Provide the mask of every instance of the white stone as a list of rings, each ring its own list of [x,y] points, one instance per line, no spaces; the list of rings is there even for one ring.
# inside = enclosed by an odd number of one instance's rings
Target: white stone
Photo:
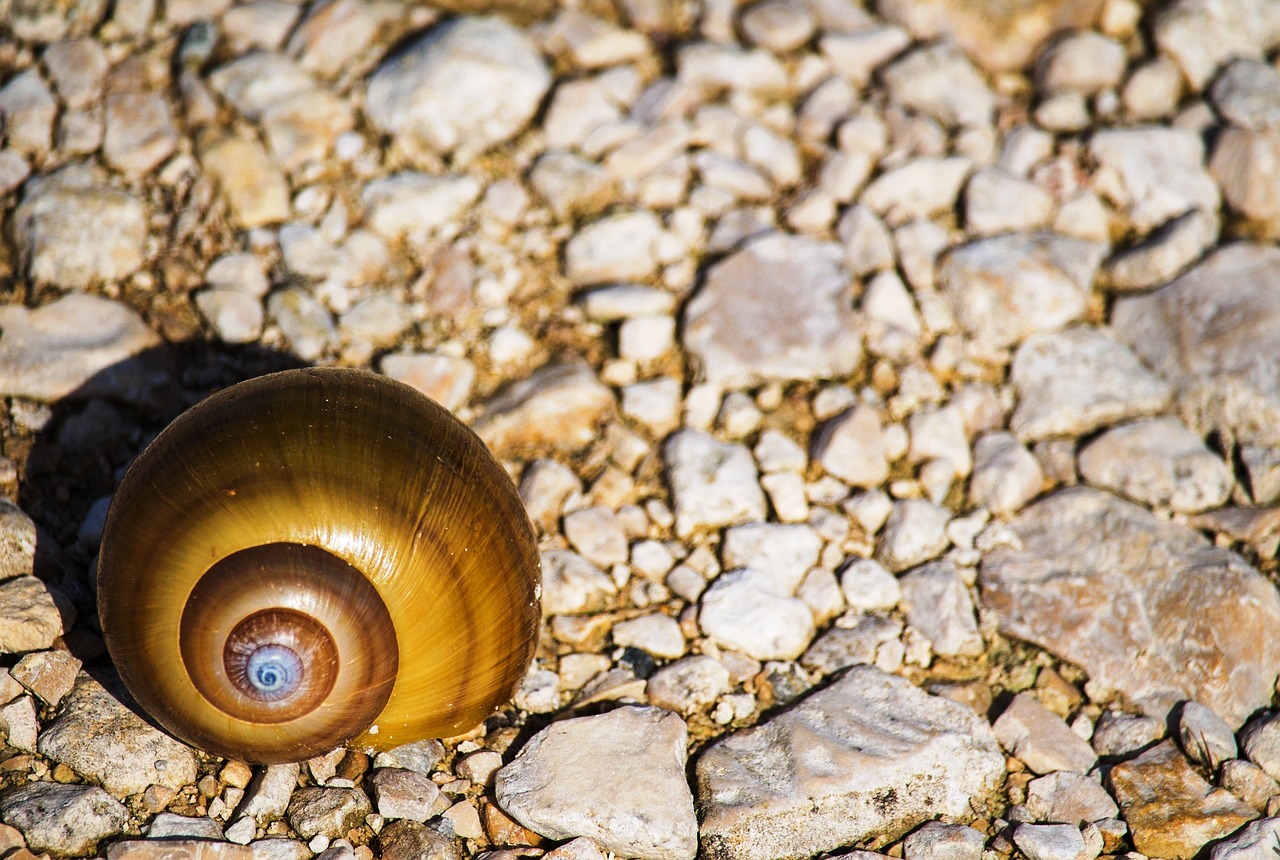
[[[1173,511],[1192,512],[1220,506],[1227,500],[1234,482],[1231,473],[1221,458],[1211,452],[1200,438],[1175,418],[1162,417],[1113,428],[1093,441],[1080,452],[1078,462],[1081,475],[1094,486],[1113,491],[1152,506],[1167,506]]]
[[[777,593],[767,575],[748,568],[723,574],[703,594],[700,602],[699,623],[704,633],[724,646],[737,650],[759,660],[780,659],[794,659],[804,652],[815,632],[813,614],[803,601]]]
[[[814,435],[811,444],[811,456],[830,474],[854,486],[870,489],[882,484],[888,477],[889,467],[882,434],[881,422],[878,412],[870,406],[858,406],[834,418],[820,426]]]
[[[766,516],[765,500],[757,479],[756,467],[750,453],[744,446],[723,444],[701,431],[683,430],[669,437],[663,447],[662,451],[674,504],[677,535],[686,537],[700,529],[764,520]]]
[[[606,217],[588,224],[574,235],[565,248],[565,274],[573,283],[587,285],[611,281],[644,279],[653,274],[657,266],[657,247],[663,232],[661,223],[653,213],[646,210],[639,210]]]
[[[862,612],[870,612],[893,609],[902,598],[900,582],[883,565],[873,559],[858,559],[846,566],[841,573],[840,584],[846,602],[851,609]]]
[[[662,659],[675,659],[683,656],[687,647],[678,622],[672,617],[659,613],[652,613],[617,623],[612,629],[613,641],[617,646],[638,648]]]
[[[812,528],[806,525],[784,525],[769,523],[753,523],[734,527],[725,530],[722,548],[722,560],[724,568],[750,567],[767,576],[777,594],[792,595],[808,571],[818,563],[822,540]]]

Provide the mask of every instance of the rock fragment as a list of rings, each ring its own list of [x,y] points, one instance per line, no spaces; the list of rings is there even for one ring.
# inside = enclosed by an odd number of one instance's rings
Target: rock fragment
[[[87,785],[67,785],[49,782],[35,782],[12,789],[0,796],[0,819],[21,831],[30,850],[38,852],[47,851],[60,856],[85,854],[93,851],[101,840],[122,832],[129,818],[128,810],[103,789]]]
[[[667,478],[673,497],[676,533],[685,538],[699,529],[766,520],[765,496],[758,483],[756,467],[749,451],[744,446],[722,443],[697,430],[682,430],[667,438],[662,451]]]
[[[547,447],[568,451],[578,450],[597,438],[597,425],[615,409],[615,399],[611,390],[597,379],[590,366],[580,359],[571,359],[547,364],[501,390],[489,399],[475,425],[475,430],[490,447],[498,449]]]

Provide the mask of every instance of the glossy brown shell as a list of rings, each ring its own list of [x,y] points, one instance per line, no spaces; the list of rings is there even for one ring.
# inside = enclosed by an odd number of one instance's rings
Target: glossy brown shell
[[[99,559],[98,598],[103,633],[116,667],[137,702],[173,734],[216,754],[261,762],[296,761],[347,743],[366,749],[384,749],[423,738],[453,735],[472,728],[509,698],[532,658],[540,616],[538,555],[531,527],[511,480],[474,434],[440,406],[409,387],[365,371],[307,368],[265,376],[226,389],[185,412],[146,449],[125,475],[108,512]],[[395,629],[375,634],[395,637],[377,663],[399,665],[384,708],[367,691],[353,693],[363,706],[318,737],[306,719],[266,722],[229,715],[199,691],[185,665],[199,649],[188,642],[184,659],[182,620],[192,593],[211,568],[240,551],[274,544],[316,547],[350,565],[371,583]],[[240,605],[238,586],[203,583],[209,612],[230,612],[229,627],[260,607]],[[326,701],[317,713],[348,706]],[[366,620],[348,626],[377,627]]]

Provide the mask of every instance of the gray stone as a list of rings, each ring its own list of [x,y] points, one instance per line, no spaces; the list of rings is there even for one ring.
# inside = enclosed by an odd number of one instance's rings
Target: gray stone
[[[300,774],[300,765],[296,764],[269,765],[256,773],[246,790],[243,800],[236,810],[237,818],[264,825],[284,815]],[[250,836],[254,833],[251,825]],[[230,837],[231,828],[227,828]]]
[[[39,751],[51,760],[68,765],[77,772],[100,783],[119,798],[141,793],[149,786],[159,785],[176,790],[196,780],[196,758],[192,749],[151,726],[90,677],[82,674],[69,694],[62,700],[57,716],[40,735]]]
[[[697,851],[698,824],[685,774],[687,730],[680,717],[657,708],[623,707],[602,715],[562,720],[539,732],[524,746],[513,761],[496,773],[495,794],[500,807],[524,826],[555,840],[590,837],[602,850],[646,860],[692,860]]]
[[[902,603],[906,613],[907,623],[919,634],[929,641],[934,653],[941,656],[975,656],[983,652],[984,642],[978,631],[973,600],[967,587],[953,565],[947,561],[926,564],[907,573],[901,579]]]
[[[433,772],[445,754],[444,746],[438,739],[427,739],[409,743],[378,754],[375,758],[374,767],[398,767],[429,775]]]
[[[1204,145],[1198,135],[1180,128],[1140,127],[1129,129],[1110,129],[1094,134],[1089,145],[1089,152],[1099,165],[1093,183],[1096,190],[1113,201],[1139,233],[1145,233],[1193,208],[1212,213],[1219,206],[1219,190],[1204,166]]]
[[[344,836],[351,830],[364,824],[365,817],[373,811],[368,798],[360,789],[335,787],[309,787],[296,790],[288,805],[286,814],[290,825],[302,838],[309,839],[317,835],[324,835],[333,838]]]
[[[1080,327],[1060,332],[1043,333],[1030,338],[1015,352],[1010,375],[1020,397],[1009,426],[1023,442],[1083,435],[1102,426],[1155,413],[1165,407],[1171,397],[1170,385],[1144,368],[1135,355],[1104,328]]]
[[[122,92],[109,95],[105,101],[105,129],[102,142],[102,154],[107,163],[124,173],[134,176],[140,176],[151,171],[175,151],[180,136],[165,95],[152,92]]]
[[[676,533],[684,538],[698,530],[766,520],[765,498],[758,482],[755,464],[746,446],[721,443],[710,436],[695,430],[682,430],[669,437],[663,446],[662,453],[668,482],[673,498]]]
[[[858,367],[861,357],[849,277],[842,267],[843,254],[837,245],[799,236],[770,234],[756,240],[711,268],[700,290],[687,305],[684,318],[683,345],[699,361],[706,381],[728,387],[747,387],[766,381],[811,380],[847,375]]]
[[[1240,59],[1230,62],[1215,79],[1209,91],[1210,98],[1216,111],[1231,125],[1252,131],[1259,131],[1280,128],[1280,71],[1259,60],[1253,59]]]
[[[1063,719],[1047,709],[1031,693],[1018,693],[993,724],[993,730],[1002,747],[1025,763],[1030,770],[1038,774],[1060,771],[1089,772],[1098,758],[1088,743],[1073,732]]]
[[[487,401],[473,428],[488,446],[495,449],[550,448],[566,451],[578,451],[598,438],[597,427],[614,412],[616,404],[612,390],[598,379],[590,366],[577,357],[547,364],[501,389]]]
[[[986,840],[981,832],[964,825],[930,821],[908,835],[903,843],[903,854],[906,860],[980,860]]]
[[[806,668],[821,675],[829,675],[853,665],[877,665],[882,645],[888,643],[896,643],[903,630],[902,622],[894,619],[871,615],[860,615],[852,614],[836,620],[835,624],[822,633],[801,657],[801,664]]]
[[[1101,756],[1124,757],[1129,756],[1166,737],[1166,728],[1163,720],[1143,715],[1125,713],[1114,711],[1104,711],[1097,721],[1091,740],[1094,750]]]
[[[1219,233],[1219,219],[1215,213],[1194,209],[1172,219],[1159,227],[1135,245],[1121,250],[1108,259],[1101,280],[1113,292],[1139,291],[1162,286],[1186,269],[1216,244]]]
[[[1210,860],[1268,860],[1275,856],[1275,847],[1280,841],[1280,818],[1266,817],[1252,822],[1214,845],[1209,854]]]
[[[1098,852],[1089,850],[1078,826],[1071,824],[1018,824],[1012,834],[1013,842],[1029,860],[1091,860]]]
[[[1186,860],[1195,856],[1210,842],[1227,836],[1258,815],[1254,810],[1221,788],[1215,789],[1188,764],[1172,741],[1165,741],[1134,759],[1116,765],[1109,773],[1110,785],[1127,823],[1136,849],[1147,856]]]
[[[893,609],[902,597],[901,587],[897,578],[875,559],[857,559],[848,564],[840,573],[840,584],[847,605],[853,610],[866,612]]]
[[[1273,779],[1280,778],[1280,716],[1273,712],[1267,712],[1249,722],[1242,731],[1240,747],[1246,757],[1257,765]]]
[[[383,860],[461,860],[462,856],[454,845],[453,841],[439,832],[420,823],[408,820],[399,820],[388,824],[379,834],[379,843]]]
[[[698,655],[684,658],[662,668],[649,678],[646,689],[647,699],[653,705],[687,715],[714,702],[718,697],[730,691],[732,687],[729,670],[720,662],[708,656]]]
[[[811,441],[811,455],[828,473],[853,486],[868,489],[877,487],[889,477],[889,465],[882,434],[881,420],[876,409],[870,406],[857,406],[825,422],[817,428]]]
[[[1280,30],[1280,14],[1268,0],[1243,0],[1225,5],[1203,0],[1178,0],[1161,8],[1155,17],[1152,30],[1156,46],[1175,61],[1192,86],[1197,91],[1205,87],[1222,64],[1238,56],[1262,60],[1265,48],[1275,40]]]
[[[629,557],[628,537],[622,523],[612,510],[602,506],[593,506],[570,512],[563,517],[562,531],[572,547],[589,561],[602,567],[626,563]]]
[[[90,37],[56,42],[45,49],[41,59],[49,73],[57,93],[68,108],[75,110],[88,107],[100,98],[105,75],[110,65],[103,47],[97,40]]]
[[[806,573],[818,563],[823,541],[816,531],[808,525],[787,525],[771,523],[752,523],[725,530],[722,548],[722,562],[725,569],[744,567],[752,567],[767,575],[779,593],[792,594],[799,586]]]
[[[147,827],[146,834],[149,839],[171,839],[183,837],[193,837],[198,839],[223,840],[223,831],[217,822],[207,816],[193,817],[166,812],[161,812],[155,816]]]
[[[982,435],[974,445],[974,470],[969,482],[969,499],[972,504],[998,514],[1014,513],[1039,494],[1044,485],[1044,474],[1034,455],[1011,434],[1005,431],[995,431]]]
[[[686,643],[678,621],[670,616],[660,613],[651,613],[616,623],[612,629],[611,635],[615,645],[626,648],[637,648],[661,659],[675,659],[684,655],[686,648]]]
[[[1272,797],[1280,794],[1280,783],[1273,779],[1254,763],[1240,759],[1224,761],[1219,771],[1219,785],[1260,812],[1265,811]]]
[[[706,748],[697,761],[696,776],[703,818],[700,836],[703,855],[714,860],[759,860],[806,857],[875,835],[891,839],[936,816],[964,816],[985,805],[1004,778],[1004,763],[987,723],[963,705],[923,693],[905,680],[869,667],[855,667],[829,686],[759,726],[734,733]]]
[[[876,545],[875,557],[891,571],[899,572],[935,558],[943,553],[950,543],[945,528],[952,515],[947,509],[920,499],[908,499],[896,502]]]
[[[980,577],[983,600],[995,613],[1005,634],[1033,642],[1084,669],[1097,689],[1118,691],[1148,712],[1161,717],[1177,702],[1191,698],[1206,705],[1236,727],[1254,710],[1269,703],[1280,664],[1280,599],[1268,582],[1234,553],[1210,546],[1201,535],[1180,524],[1160,520],[1143,509],[1102,492],[1081,487],[1059,491],[1024,511],[1010,524],[1021,547],[997,546],[984,557]]]
[[[4,123],[8,146],[21,152],[37,156],[45,155],[52,147],[52,129],[57,110],[57,104],[49,87],[36,69],[29,69],[12,76],[0,90],[0,116]]]
[[[372,124],[381,131],[438,154],[457,152],[466,158],[512,138],[524,129],[536,111],[552,80],[546,65],[527,35],[499,17],[462,17],[435,27],[384,62],[368,79],[365,112]]]
[[[22,832],[28,848],[35,852],[47,851],[58,856],[81,855],[92,852],[101,840],[120,833],[129,819],[128,810],[104,790],[95,786],[36,782],[8,790],[0,798],[0,819]]]
[[[1175,418],[1159,417],[1111,429],[1087,445],[1079,454],[1078,463],[1081,474],[1092,485],[1115,492],[1151,506],[1166,506],[1177,512],[1193,512],[1220,506],[1228,499],[1234,480],[1224,461],[1208,449],[1202,440]]]
[[[989,124],[994,111],[995,97],[983,76],[954,43],[942,42],[913,50],[884,68],[881,73],[891,101],[900,106],[932,118],[947,127],[979,126]]]
[[[803,601],[776,590],[772,576],[750,568],[722,574],[701,596],[698,620],[703,633],[725,647],[739,651],[759,660],[794,659],[802,654],[813,638],[815,627],[812,612]]]
[[[616,586],[611,578],[588,560],[571,551],[552,549],[543,552],[541,556],[542,584],[541,607],[545,615],[590,613],[602,609],[617,592]]]
[[[65,289],[83,289],[102,281],[115,281],[125,278],[144,264],[147,232],[146,212],[141,202],[126,192],[108,186],[91,170],[78,164],[26,183],[22,202],[14,211],[11,223],[17,247],[29,276],[34,282],[52,284]]]
[[[1089,776],[1069,771],[1057,771],[1033,780],[1027,786],[1026,807],[1036,821],[1051,822],[1077,825],[1083,822],[1093,822],[1116,818],[1119,808],[1095,775]]]
[[[945,255],[939,270],[939,280],[962,328],[986,347],[1011,347],[1033,334],[1059,329],[1082,318],[1092,283],[1105,250],[1099,244],[1049,233],[1000,235],[966,244]]]
[[[1168,286],[1147,295],[1122,298],[1116,302],[1111,319],[1114,331],[1140,358],[1173,384],[1180,415],[1197,434],[1208,435],[1213,429],[1245,443],[1271,446],[1280,445],[1280,379],[1270,358],[1280,346],[1280,249],[1266,245],[1240,243],[1223,247]]]
[[[1237,758],[1237,745],[1233,730],[1209,708],[1196,702],[1186,702],[1178,715],[1178,730],[1180,743],[1184,752],[1193,762],[1205,766],[1211,771],[1216,771],[1222,762]]]

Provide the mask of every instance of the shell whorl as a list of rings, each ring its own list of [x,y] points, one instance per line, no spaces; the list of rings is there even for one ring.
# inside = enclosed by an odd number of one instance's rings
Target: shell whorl
[[[258,378],[218,393],[180,416],[131,466],[109,510],[99,562],[99,608],[105,640],[123,680],[143,708],[172,733],[212,753],[262,762],[296,761],[346,743],[378,750],[421,738],[455,734],[475,725],[510,696],[532,657],[538,626],[538,560],[532,530],[509,478],[476,437],[447,412],[407,386],[361,371],[308,369]]]

